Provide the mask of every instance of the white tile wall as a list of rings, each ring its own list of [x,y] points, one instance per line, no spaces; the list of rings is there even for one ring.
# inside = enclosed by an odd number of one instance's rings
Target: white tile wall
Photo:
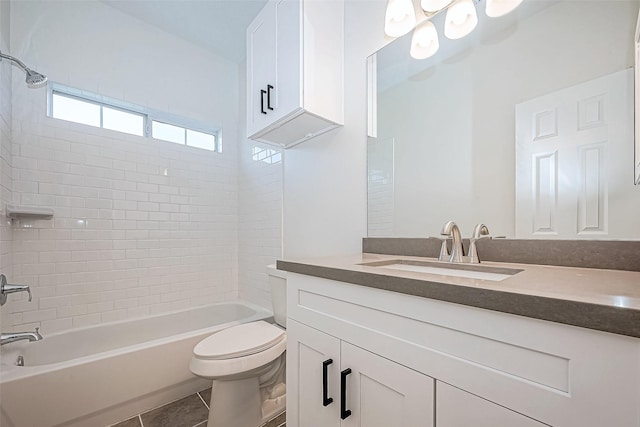
[[[53,220],[14,221],[12,230],[13,280],[33,286],[33,302],[26,302],[26,295],[14,294],[3,310],[8,313],[8,329],[30,329],[39,325],[44,333],[178,309],[238,297],[238,265],[238,65],[123,14],[100,1],[88,0],[81,2],[11,2],[11,50],[26,63],[60,83],[200,121],[212,121],[223,129],[225,151],[221,154],[47,118],[45,90],[31,90],[14,77],[12,98],[11,145],[13,200],[16,204],[54,208]],[[211,77],[204,80],[189,78],[194,68]]]
[[[34,302],[16,301],[11,306],[13,328],[25,329],[40,326],[46,332],[168,311],[236,297],[237,233],[237,160],[233,154],[221,154],[165,142],[137,137],[43,117],[39,107],[34,104],[35,112],[14,119],[14,126],[13,149],[15,200],[20,205],[53,207],[53,220],[14,220],[13,239],[14,280],[32,285]]]
[[[264,306],[271,310],[271,296],[266,273],[266,266],[275,262],[282,254],[282,188],[283,162],[270,163],[255,159],[252,151],[254,147],[274,149],[255,142],[247,141],[240,150],[239,237],[239,269],[238,284],[240,297]]]
[[[5,209],[7,204],[11,203],[13,192],[11,150],[11,96],[12,70],[9,61],[3,60],[0,64],[0,272],[10,278],[13,274],[12,265],[12,230],[9,222],[5,215]],[[9,2],[0,2],[0,50],[6,53],[9,43],[8,25],[9,7]],[[9,323],[9,311],[0,307],[0,329]]]

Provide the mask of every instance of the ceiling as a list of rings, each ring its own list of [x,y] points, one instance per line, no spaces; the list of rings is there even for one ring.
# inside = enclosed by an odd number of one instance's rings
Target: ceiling
[[[262,8],[267,0],[114,0],[100,0],[104,3],[122,12],[208,50],[238,64],[245,58],[245,29]]]

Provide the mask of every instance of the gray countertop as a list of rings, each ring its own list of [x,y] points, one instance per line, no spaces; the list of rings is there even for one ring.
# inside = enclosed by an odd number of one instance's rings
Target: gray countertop
[[[284,271],[318,277],[433,299],[603,331],[640,338],[640,272],[495,262],[483,262],[479,267],[508,268],[522,271],[501,281],[493,281],[419,272],[394,270],[380,266],[368,266],[360,264],[398,260],[438,263],[437,259],[420,257],[363,253],[352,255],[306,259],[277,261],[277,268]]]

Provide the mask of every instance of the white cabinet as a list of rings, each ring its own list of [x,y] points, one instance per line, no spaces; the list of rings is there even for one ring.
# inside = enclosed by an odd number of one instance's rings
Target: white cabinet
[[[270,0],[247,29],[247,133],[249,138],[285,147],[290,147],[341,125],[343,121],[343,73],[344,27],[343,23],[344,7],[342,0],[323,1],[305,0]]]
[[[525,416],[454,387],[442,382],[438,381],[436,387],[437,392],[436,407],[436,427],[442,427],[544,427],[545,425]]]
[[[353,412],[340,425],[432,426],[435,400],[435,427],[537,427],[544,425],[559,427],[640,427],[640,339],[402,294],[394,292],[293,273],[288,273],[287,279],[288,346],[287,359],[287,424],[291,427],[332,427],[340,417],[340,373],[349,367],[353,372],[347,375],[346,408]],[[327,395],[335,401],[326,407],[322,405],[322,366],[327,359],[333,360],[328,367]],[[394,409],[401,403],[412,411]],[[390,418],[402,413],[403,419]]]
[[[291,427],[326,427],[351,426],[374,427],[433,427],[434,380],[429,377],[305,325],[289,320],[287,324],[288,349],[287,354],[287,381],[288,395],[297,396],[287,406],[287,425]]]

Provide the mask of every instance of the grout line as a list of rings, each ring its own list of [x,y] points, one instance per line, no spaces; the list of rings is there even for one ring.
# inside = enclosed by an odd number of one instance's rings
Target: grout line
[[[199,423],[192,427],[206,426],[206,424],[208,421],[209,420],[204,420],[206,421],[203,421]]]
[[[197,394],[200,399],[204,404],[208,411],[209,410],[210,410],[208,403],[206,402],[205,401],[201,395],[200,392],[195,393]]]
[[[141,414],[139,414],[138,417],[140,424],[141,427],[144,427],[143,420],[142,422]]]

